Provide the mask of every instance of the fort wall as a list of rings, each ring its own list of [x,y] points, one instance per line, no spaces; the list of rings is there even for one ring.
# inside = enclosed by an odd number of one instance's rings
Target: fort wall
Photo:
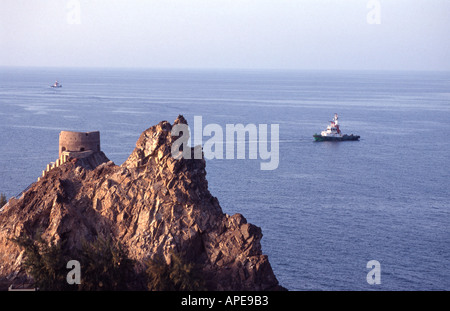
[[[61,131],[59,135],[59,154],[60,158],[64,151],[74,152],[93,151],[100,151],[100,131],[88,132],[81,132]]]
[[[88,132],[83,132],[61,131],[59,135],[59,158],[54,162],[49,163],[43,171],[42,176],[38,178],[38,181],[47,174],[51,170],[60,166],[67,162],[71,158],[82,159],[90,156],[96,152],[100,152],[100,131]]]

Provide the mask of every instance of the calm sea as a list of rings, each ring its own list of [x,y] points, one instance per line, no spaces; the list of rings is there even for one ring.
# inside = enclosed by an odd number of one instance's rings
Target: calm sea
[[[102,150],[117,164],[121,164],[132,151],[141,131],[163,120],[173,121],[181,113],[193,125],[194,116],[203,116],[203,126],[214,122],[225,128],[225,124],[280,124],[280,166],[274,171],[260,171],[260,160],[207,160],[207,176],[211,193],[218,198],[223,209],[227,214],[241,213],[252,223],[261,227],[264,235],[262,245],[281,284],[291,290],[450,290],[450,138],[450,73],[398,72],[290,72],[268,71],[225,71],[13,68],[0,68],[0,191],[9,197],[17,194],[37,179],[46,165],[58,157],[58,135],[61,130],[101,131]],[[339,114],[342,132],[358,134],[361,138],[360,142],[314,143],[311,135],[324,129],[335,112]],[[370,270],[366,266],[369,260],[377,260],[381,267],[381,284],[369,285],[365,279]],[[49,87],[57,79],[64,85],[60,90]]]

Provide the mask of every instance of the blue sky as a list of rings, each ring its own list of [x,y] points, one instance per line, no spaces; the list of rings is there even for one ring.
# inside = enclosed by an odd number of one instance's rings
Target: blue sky
[[[1,0],[0,5],[0,66],[124,67],[175,68],[241,68],[245,69],[356,70],[450,70],[450,1],[445,0],[224,0],[9,0]]]

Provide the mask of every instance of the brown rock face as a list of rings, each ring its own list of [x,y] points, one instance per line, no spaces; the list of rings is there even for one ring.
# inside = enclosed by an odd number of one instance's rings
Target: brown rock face
[[[92,163],[103,163],[92,169],[86,164],[70,161],[51,171],[43,178],[32,186],[20,199],[12,199],[0,214],[0,280],[4,281],[12,278],[20,272],[23,258],[20,249],[9,239],[23,234],[34,235],[39,232],[46,241],[65,240],[65,247],[73,250],[80,249],[83,240],[92,240],[99,236],[111,236],[122,243],[128,250],[130,257],[143,265],[144,260],[163,257],[170,261],[170,251],[175,251],[200,265],[209,290],[274,290],[281,289],[266,256],[262,254],[260,242],[262,235],[260,228],[248,223],[241,214],[230,216],[223,213],[218,201],[208,190],[204,159],[174,159],[171,154],[171,147],[176,138],[171,136],[172,125],[164,121],[143,132],[137,142],[135,150],[121,166],[117,166],[101,154]],[[187,123],[180,115],[174,123]]]

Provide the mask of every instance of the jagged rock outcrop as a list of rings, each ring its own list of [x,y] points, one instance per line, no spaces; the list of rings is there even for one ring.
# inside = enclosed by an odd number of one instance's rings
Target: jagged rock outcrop
[[[10,239],[23,234],[32,235],[40,232],[47,242],[63,240],[67,249],[79,249],[83,240],[92,240],[98,236],[110,236],[120,241],[128,250],[130,257],[140,263],[156,257],[169,259],[172,249],[200,265],[209,290],[274,290],[281,289],[266,256],[262,254],[260,242],[262,235],[260,228],[248,223],[241,214],[230,216],[223,213],[218,201],[208,190],[204,159],[175,159],[171,154],[171,147],[176,138],[171,135],[172,125],[166,120],[143,132],[137,142],[136,147],[127,160],[120,167],[106,158],[97,158],[102,164],[93,169],[72,160],[51,171],[18,199],[12,199],[0,214],[0,280],[11,279],[21,271],[23,253]],[[180,115],[174,124],[187,122]]]

